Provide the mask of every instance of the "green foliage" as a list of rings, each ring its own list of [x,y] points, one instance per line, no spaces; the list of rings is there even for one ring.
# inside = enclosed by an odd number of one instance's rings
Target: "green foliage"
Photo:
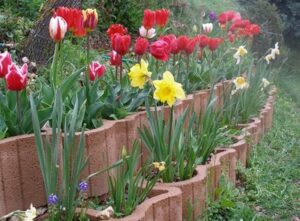
[[[151,165],[142,166],[140,169],[137,169],[140,158],[140,150],[139,145],[136,141],[133,145],[132,151],[128,156],[124,148],[122,154],[122,159],[123,163],[118,167],[116,169],[116,175],[109,175],[109,195],[111,199],[111,204],[114,210],[116,217],[128,216],[133,212],[138,205],[144,201],[149,194],[156,183],[161,171],[156,171],[153,176],[153,166]]]
[[[77,198],[77,188],[81,173],[87,164],[87,160],[84,155],[84,147],[85,143],[84,136],[84,128],[82,129],[79,143],[77,143],[75,135],[77,128],[76,129],[77,121],[77,116],[79,109],[77,101],[72,112],[69,112],[64,121],[64,131],[63,148],[60,148],[61,143],[61,132],[60,128],[63,120],[63,110],[64,108],[60,91],[58,90],[55,97],[55,102],[51,116],[52,124],[52,131],[51,138],[47,136],[43,140],[40,130],[40,125],[36,109],[36,106],[32,94],[30,98],[33,126],[34,128],[35,138],[40,166],[45,186],[46,194],[46,199],[50,194],[54,194],[59,197],[60,203],[54,213],[50,212],[50,220],[61,220],[64,216],[64,220],[71,221],[75,214],[75,210],[78,204]],[[60,206],[64,207],[66,210],[60,210]],[[61,160],[62,165],[59,164]]]
[[[246,198],[237,188],[236,190],[232,183],[230,183],[226,177],[222,176],[220,180],[220,185],[216,190],[217,200],[210,200],[209,205],[203,216],[200,220],[211,221],[225,221],[230,220],[234,221],[245,220],[252,220],[255,218],[255,214],[251,208],[245,203],[241,201]],[[258,218],[257,220],[263,220]]]
[[[146,101],[147,118],[150,126],[148,129],[145,125],[143,129],[139,129],[139,134],[142,141],[148,150],[149,154],[149,160],[152,162],[165,162],[166,166],[166,170],[164,174],[161,175],[164,182],[172,182],[178,180],[184,180],[192,177],[195,168],[196,152],[195,146],[193,146],[193,142],[192,135],[196,116],[192,113],[190,120],[186,122],[187,115],[189,110],[187,109],[176,119],[173,118],[174,112],[172,107],[168,110],[161,105],[159,113],[155,104],[155,110],[151,112],[148,101]],[[164,121],[164,116],[167,111],[169,112],[168,120]],[[185,129],[185,121],[188,125]]]
[[[4,138],[4,135],[9,136],[13,136],[23,134],[32,133],[33,131],[31,116],[30,102],[26,90],[18,92],[14,91],[6,91],[2,93],[0,91],[0,121],[3,123],[0,123],[1,127],[0,128],[1,133],[0,138]],[[50,107],[43,107],[42,103],[44,96],[40,94],[38,90],[37,92],[33,94],[33,98],[37,106],[37,114],[39,118],[39,126],[42,127],[46,123],[50,116],[52,108]]]
[[[215,106],[216,104],[216,98],[212,98],[208,104],[205,112],[196,123],[197,126],[194,135],[196,140],[195,144],[197,147],[197,157],[196,164],[205,164],[210,156],[214,151],[216,147],[220,147],[228,143],[229,143],[230,139],[229,132],[227,127],[223,127],[221,121],[221,116],[222,118],[221,112],[217,111]]]
[[[31,28],[33,27],[34,21],[37,17],[39,13],[39,9],[40,9],[45,0],[20,0],[16,1],[6,0],[2,0],[0,3],[0,39],[9,42],[20,42],[28,35]]]

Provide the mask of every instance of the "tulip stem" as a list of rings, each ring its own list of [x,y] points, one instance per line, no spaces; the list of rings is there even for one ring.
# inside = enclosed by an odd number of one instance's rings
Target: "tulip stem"
[[[121,58],[120,71],[120,85],[122,80],[123,64],[122,58],[122,56]]]
[[[177,74],[180,84],[182,81],[180,70],[181,54],[180,52],[178,60],[179,61],[178,66],[178,72]]]
[[[16,104],[17,120],[17,127],[20,129],[21,127],[21,114],[20,99],[20,95],[19,91],[16,91]],[[22,133],[20,132],[22,131],[18,130],[18,133]]]
[[[176,54],[173,54],[173,66],[175,66],[176,60]]]
[[[57,84],[57,69],[59,57],[60,42],[59,42],[55,44],[55,49],[54,53],[53,60],[51,67],[51,71],[50,74],[51,72],[50,80],[52,84],[53,88],[56,88]]]
[[[118,78],[118,66],[116,64],[115,69],[115,79],[117,82]]]
[[[89,65],[90,59],[89,61],[90,57],[90,46],[89,41],[90,43],[89,39],[90,41],[90,35],[91,34],[87,33],[87,62]]]

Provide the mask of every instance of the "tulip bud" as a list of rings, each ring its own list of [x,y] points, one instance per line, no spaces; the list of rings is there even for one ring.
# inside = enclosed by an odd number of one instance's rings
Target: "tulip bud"
[[[189,38],[187,36],[183,35],[182,35],[177,38],[178,46],[178,50],[183,51],[185,51],[187,45],[189,41]]]
[[[64,37],[67,31],[68,26],[66,21],[61,17],[59,16],[54,16],[56,17],[52,17],[49,24],[49,32],[52,39],[56,42],[57,42],[61,41]]]
[[[197,33],[198,31],[198,29],[196,25],[194,25],[192,29],[194,33]]]
[[[85,9],[87,10],[82,10],[83,17],[84,23],[84,27],[86,31],[86,32],[90,32],[94,30],[97,25],[98,21],[98,15],[96,9]]]
[[[148,9],[144,10],[144,12],[143,23],[142,23],[145,29],[149,29],[153,28],[153,27],[155,23],[155,15],[156,17],[155,11],[151,11],[150,9]]]
[[[12,61],[10,53],[8,53],[7,51],[3,53],[0,53],[0,78],[4,78],[8,72],[9,70],[9,66],[12,65]]]
[[[137,55],[142,55],[146,52],[149,45],[149,43],[147,39],[145,38],[138,37],[136,41],[134,50]]]
[[[169,60],[170,48],[169,44],[165,41],[163,40],[158,40],[154,42],[153,42],[150,47],[150,52],[152,56],[159,60],[161,60],[165,62]]]
[[[7,88],[9,90],[15,91],[19,91],[23,90],[26,86],[27,82],[27,78],[28,68],[27,64],[24,64],[21,68],[13,64],[9,68],[9,70],[6,76],[5,76]]]
[[[98,63],[100,62],[93,61],[89,66],[89,77],[91,81],[93,81],[97,78],[101,78],[104,74],[106,70],[105,66],[100,64]]]
[[[118,54],[122,56],[126,54],[129,50],[130,45],[131,41],[131,36],[129,35],[123,35],[123,36],[119,34],[115,34],[112,38],[112,46],[113,50],[115,50]]]
[[[113,51],[109,54],[110,58],[110,64],[113,66],[120,66],[122,62],[122,56],[117,53],[116,51]]]
[[[155,13],[156,22],[157,26],[159,26],[161,28],[165,27],[168,21],[169,17],[170,11],[166,9],[162,9],[160,10],[156,10]]]

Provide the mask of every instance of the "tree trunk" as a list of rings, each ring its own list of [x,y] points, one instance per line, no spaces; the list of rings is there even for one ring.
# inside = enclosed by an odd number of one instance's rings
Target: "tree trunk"
[[[82,0],[48,0],[43,7],[40,18],[38,20],[34,28],[31,32],[28,38],[25,40],[23,49],[24,56],[27,56],[30,60],[35,62],[39,65],[43,65],[47,63],[49,59],[53,54],[54,48],[54,44],[53,40],[49,37],[49,22],[52,15],[54,9],[60,6],[72,7],[76,7],[80,8],[81,6]]]

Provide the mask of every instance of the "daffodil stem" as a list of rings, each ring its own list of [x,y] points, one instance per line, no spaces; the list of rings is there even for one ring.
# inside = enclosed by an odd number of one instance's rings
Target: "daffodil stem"
[[[169,149],[171,149],[171,145],[170,147],[171,143],[172,132],[173,122],[173,118],[174,106],[173,106],[168,110],[170,110],[169,113],[169,132],[168,143]]]
[[[20,99],[20,95],[19,91],[16,91],[16,104],[17,120],[17,127],[20,128],[21,128],[21,110]],[[22,131],[18,131],[19,133]]]

